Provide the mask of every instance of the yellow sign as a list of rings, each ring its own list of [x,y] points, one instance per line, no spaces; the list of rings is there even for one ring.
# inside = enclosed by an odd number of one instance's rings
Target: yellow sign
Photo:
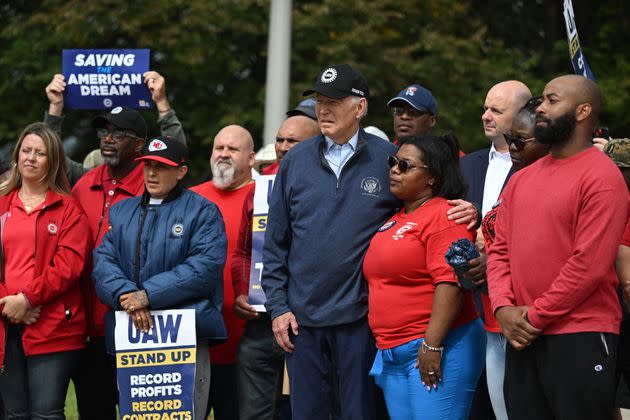
[[[149,366],[155,366],[179,364],[187,364],[196,362],[196,348],[192,347],[190,348],[184,348],[134,352],[119,352],[116,356],[118,368],[125,368]]]
[[[253,231],[256,232],[262,231],[266,231],[267,223],[267,215],[263,215],[265,216],[255,216],[253,219]]]

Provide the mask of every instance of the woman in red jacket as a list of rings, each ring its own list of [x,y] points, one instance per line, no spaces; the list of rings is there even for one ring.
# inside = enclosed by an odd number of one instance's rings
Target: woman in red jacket
[[[69,195],[70,189],[61,141],[55,133],[42,123],[34,123],[25,128],[19,139],[12,156],[12,167],[9,178],[0,187],[0,305],[4,318],[0,325],[0,358],[1,362],[0,387],[8,419],[64,419],[64,404],[69,381],[79,350],[84,347],[85,321],[79,286],[79,279],[89,247],[87,220],[81,209]]]

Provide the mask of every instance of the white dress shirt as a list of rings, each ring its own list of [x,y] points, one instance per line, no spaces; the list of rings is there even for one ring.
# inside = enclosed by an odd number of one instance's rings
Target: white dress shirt
[[[482,219],[497,201],[508,174],[512,166],[512,163],[509,152],[501,153],[496,150],[493,143],[489,153],[489,164],[487,169],[484,187],[482,206]]]

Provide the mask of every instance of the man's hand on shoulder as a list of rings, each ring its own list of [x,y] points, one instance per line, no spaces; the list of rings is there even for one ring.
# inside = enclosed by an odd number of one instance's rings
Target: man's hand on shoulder
[[[260,316],[253,306],[249,305],[247,295],[240,295],[235,298],[233,306],[233,311],[236,316],[242,319],[249,320],[256,319]]]
[[[277,342],[282,349],[288,353],[292,353],[294,346],[290,339],[289,328],[293,335],[298,335],[298,324],[296,319],[292,312],[287,312],[273,319],[272,324],[272,329]]]
[[[474,204],[460,199],[446,201],[453,207],[447,211],[448,219],[455,221],[456,224],[467,224],[467,229],[472,230],[474,229],[479,219],[479,215],[477,209]]]

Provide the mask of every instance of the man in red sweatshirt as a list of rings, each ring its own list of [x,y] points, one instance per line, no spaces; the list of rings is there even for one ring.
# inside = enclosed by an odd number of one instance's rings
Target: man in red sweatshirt
[[[252,169],[255,157],[253,139],[249,131],[239,125],[228,125],[220,130],[214,139],[210,163],[213,176],[212,180],[190,188],[193,191],[203,196],[218,206],[224,219],[228,244],[227,251],[227,258],[223,274],[224,288],[224,296],[223,315],[229,337],[227,342],[210,349],[210,358],[212,374],[209,399],[206,416],[212,408],[215,420],[237,420],[239,416],[238,412],[236,378],[236,349],[244,329],[245,321],[236,317],[233,312],[232,307],[235,298],[230,268],[231,258],[237,243],[239,229],[244,202],[255,185],[252,179]]]
[[[608,157],[592,146],[591,134],[596,124],[602,101],[601,92],[595,83],[581,76],[570,75],[556,78],[546,85],[536,120],[535,136],[538,141],[552,145],[550,154],[515,174],[504,191],[496,222],[496,239],[490,250],[488,260],[488,281],[493,311],[509,344],[506,354],[505,395],[508,415],[511,420],[530,419],[590,419],[610,417],[614,403],[616,352],[621,314],[616,292],[617,280],[613,264],[628,215],[628,198],[622,176]]]

